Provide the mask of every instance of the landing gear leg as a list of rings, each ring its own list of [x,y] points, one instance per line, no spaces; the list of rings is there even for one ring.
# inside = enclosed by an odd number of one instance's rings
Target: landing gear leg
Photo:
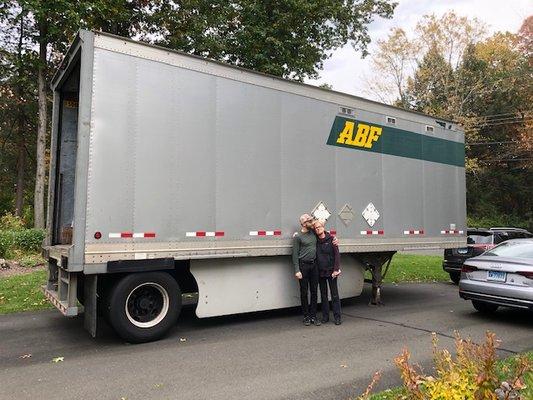
[[[383,306],[384,304],[381,299],[381,291],[383,280],[387,273],[393,256],[396,252],[387,252],[385,253],[367,253],[359,254],[358,257],[365,266],[368,271],[370,271],[372,278],[370,282],[372,283],[372,297],[369,303],[372,306]]]

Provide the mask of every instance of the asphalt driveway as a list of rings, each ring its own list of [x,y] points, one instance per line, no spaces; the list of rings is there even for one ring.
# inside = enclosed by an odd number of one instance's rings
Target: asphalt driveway
[[[452,348],[454,331],[480,342],[487,330],[494,331],[503,342],[499,353],[502,357],[533,349],[533,317],[529,312],[502,310],[489,318],[475,312],[470,303],[459,299],[456,286],[444,283],[432,284],[406,284],[386,287],[384,291],[386,307],[368,307],[369,291],[367,287],[362,296],[343,304],[344,322],[340,327],[329,323],[320,327],[304,327],[297,309],[198,320],[191,309],[184,311],[179,323],[167,338],[158,342],[139,345],[125,344],[108,329],[103,329],[102,336],[94,340],[84,331],[82,318],[67,319],[55,311],[0,316],[0,399],[236,399],[344,399],[362,393],[375,370],[383,370],[383,376],[378,389],[400,384],[400,379],[392,360],[405,346],[412,352],[413,360],[429,369],[431,358],[431,332],[437,332],[442,346]],[[63,361],[53,362],[55,357],[63,357]]]

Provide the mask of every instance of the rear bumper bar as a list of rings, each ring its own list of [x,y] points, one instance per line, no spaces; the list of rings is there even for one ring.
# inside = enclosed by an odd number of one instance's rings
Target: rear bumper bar
[[[44,286],[43,284],[42,289],[45,296],[63,315],[68,316],[76,316],[78,313],[78,306],[68,306],[68,302],[59,300],[58,291],[48,289],[45,284]]]
[[[460,297],[466,300],[477,300],[499,305],[519,308],[533,310],[533,301],[529,300],[519,299],[493,295],[479,293],[459,290]]]

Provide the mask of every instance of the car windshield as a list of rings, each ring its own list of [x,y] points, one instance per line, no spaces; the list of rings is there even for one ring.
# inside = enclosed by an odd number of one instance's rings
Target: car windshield
[[[491,234],[487,235],[471,234],[467,236],[467,243],[470,244],[492,244],[492,236]]]
[[[507,241],[495,247],[489,251],[485,252],[484,255],[507,257],[529,258],[533,259],[533,241]]]

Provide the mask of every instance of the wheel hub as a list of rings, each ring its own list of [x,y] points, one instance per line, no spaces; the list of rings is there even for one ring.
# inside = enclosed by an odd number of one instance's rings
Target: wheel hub
[[[126,315],[130,322],[136,326],[143,328],[148,328],[156,325],[165,317],[168,312],[169,306],[169,296],[167,292],[163,287],[156,283],[145,283],[138,286],[130,292],[126,302],[125,309]]]

